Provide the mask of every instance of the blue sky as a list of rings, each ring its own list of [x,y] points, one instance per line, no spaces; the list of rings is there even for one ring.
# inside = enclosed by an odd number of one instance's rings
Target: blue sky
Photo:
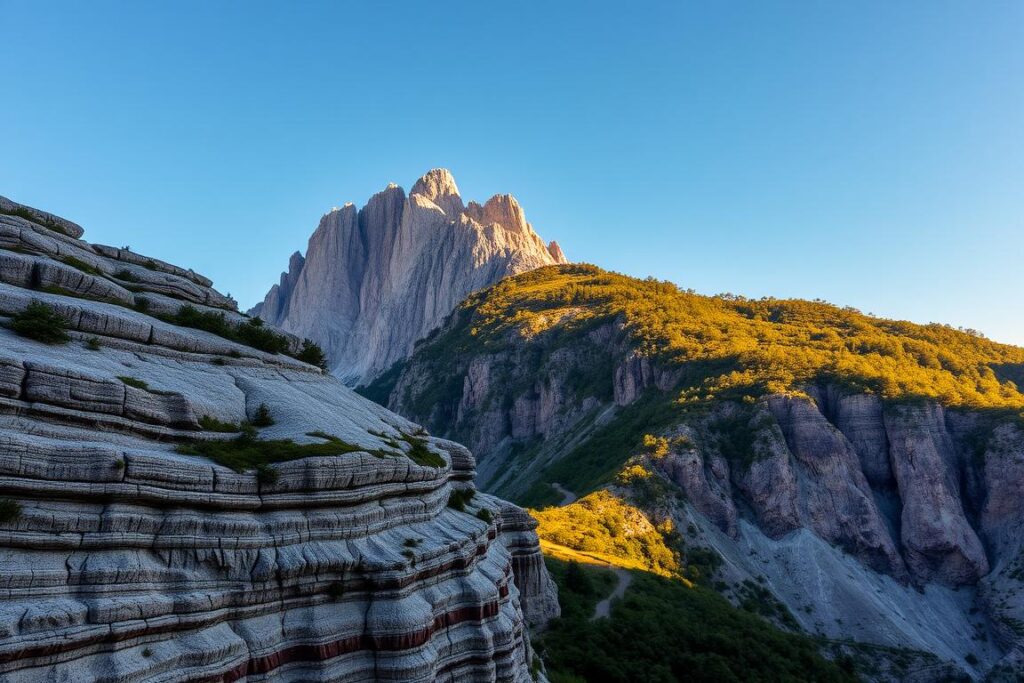
[[[327,210],[350,200],[361,203],[392,180],[407,188],[424,170],[450,167],[467,199],[511,191],[543,237],[560,241],[570,258],[639,276],[654,275],[700,291],[821,298],[890,317],[975,327],[1000,340],[1024,345],[1024,2],[904,2],[594,3],[271,3],[241,2],[47,3],[0,0],[2,103],[0,107],[0,193],[82,222],[91,241],[122,245],[197,269],[248,306],[260,299]]]

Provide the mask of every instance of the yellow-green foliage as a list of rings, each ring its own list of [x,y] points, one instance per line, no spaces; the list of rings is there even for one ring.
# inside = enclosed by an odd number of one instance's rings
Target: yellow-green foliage
[[[798,392],[810,382],[830,381],[858,391],[870,391],[892,400],[934,399],[948,406],[1024,410],[1024,395],[1010,379],[1024,377],[1024,349],[998,343],[939,324],[920,325],[871,317],[851,309],[817,302],[773,299],[751,300],[728,296],[709,297],[687,292],[668,282],[630,278],[587,265],[551,266],[513,277],[467,299],[460,311],[464,322],[448,342],[457,345],[501,346],[513,335],[533,337],[557,326],[560,335],[618,318],[624,323],[638,351],[667,365],[682,367],[682,403],[726,398],[741,399],[773,392]]]
[[[645,569],[663,575],[674,575],[679,569],[679,555],[665,544],[665,536],[672,531],[671,526],[655,526],[641,510],[630,505],[606,490],[599,490],[569,505],[530,512],[540,522],[537,532],[542,540],[585,553],[595,553],[614,564]]]

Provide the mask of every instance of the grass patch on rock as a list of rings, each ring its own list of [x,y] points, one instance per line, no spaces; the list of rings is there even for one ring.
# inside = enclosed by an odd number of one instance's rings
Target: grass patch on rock
[[[117,378],[123,383],[128,386],[147,391],[150,391],[148,384],[144,381],[134,377],[128,376],[118,376]]]
[[[256,469],[262,483],[273,483],[276,479],[276,472],[267,466],[273,463],[284,462],[310,457],[336,456],[367,450],[359,445],[347,442],[337,437],[321,433],[309,434],[326,440],[321,443],[299,444],[290,439],[262,440],[255,437],[250,429],[234,439],[223,441],[197,441],[179,445],[176,449],[178,453],[205,457],[238,472]]]
[[[410,445],[410,449],[405,454],[418,465],[439,468],[444,467],[446,462],[441,456],[429,449],[425,439],[418,437],[401,433],[400,438]]]
[[[199,420],[199,424],[202,429],[206,431],[222,432],[227,433],[241,431],[241,427],[233,423],[223,422],[218,419],[208,415],[204,415]]]
[[[60,259],[63,263],[88,274],[100,276],[104,274],[100,269],[84,261],[73,256],[65,256]]]

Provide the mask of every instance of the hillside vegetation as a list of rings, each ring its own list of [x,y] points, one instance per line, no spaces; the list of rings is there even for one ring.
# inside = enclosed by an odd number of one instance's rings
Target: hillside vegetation
[[[555,544],[556,548],[544,547],[547,554],[558,555],[561,547],[591,556],[594,562],[604,562],[616,566],[645,570],[664,576],[673,576],[680,570],[680,554],[669,546],[675,533],[669,521],[662,526],[655,526],[643,512],[606,490],[599,490],[570,505],[530,511],[539,523],[537,531],[542,543]],[[587,563],[586,556],[579,560]]]
[[[450,359],[458,354],[499,350],[514,337],[573,336],[609,321],[622,320],[638,353],[683,370],[679,402],[692,404],[717,399],[750,399],[767,393],[796,392],[811,382],[832,382],[857,391],[874,392],[889,400],[931,399],[953,407],[1024,410],[1024,396],[1013,381],[1024,376],[1024,349],[992,342],[978,335],[937,324],[922,325],[867,316],[855,310],[819,302],[696,295],[667,282],[631,278],[587,265],[549,266],[508,279],[467,299],[458,310],[456,321],[422,347],[422,356]]]
[[[735,608],[715,592],[642,572],[633,572],[633,580],[622,600],[613,603],[610,618],[592,619],[595,604],[610,592],[614,582],[609,571],[550,559],[548,565],[558,585],[562,613],[538,639],[537,648],[543,654],[552,683],[578,683],[584,681],[633,682],[713,681],[717,683],[733,681],[857,681],[851,661],[829,662],[818,653],[818,644],[807,635],[782,632],[756,615]]]

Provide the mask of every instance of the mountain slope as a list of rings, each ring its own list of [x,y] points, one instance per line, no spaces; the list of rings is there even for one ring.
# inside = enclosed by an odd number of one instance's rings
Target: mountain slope
[[[542,623],[558,612],[552,583],[543,567],[532,522],[523,510],[473,489],[473,456],[460,445],[428,436],[416,425],[354,394],[337,379],[300,360],[299,341],[244,317],[200,275],[129,251],[84,243],[80,226],[0,197],[0,563],[0,677],[5,681],[255,681],[448,680],[525,682],[535,680],[526,623]]]
[[[450,172],[436,168],[419,179],[407,196],[396,184],[373,196],[361,210],[350,203],[325,215],[310,239],[306,255],[294,254],[279,283],[271,288],[263,302],[251,311],[273,325],[318,342],[327,352],[333,372],[350,384],[368,381],[410,352],[415,341],[430,332],[469,294],[507,276],[547,265],[567,262],[556,242],[545,246],[526,219],[519,204],[509,195],[496,195],[482,205],[472,202],[465,206]]]
[[[530,505],[552,504],[563,497],[553,484],[581,495],[605,487],[647,511],[654,524],[692,530],[684,540],[687,548],[720,556],[719,580],[738,592],[744,581],[761,579],[807,631],[929,652],[971,674],[1018,666],[1023,642],[1024,602],[1018,596],[1022,512],[1014,502],[1024,487],[1024,396],[1013,382],[1024,370],[1024,351],[938,325],[924,326],[878,319],[820,303],[696,296],[667,283],[632,279],[588,266],[561,266],[523,274],[470,297],[411,357],[362,391],[398,412],[471,445],[479,457],[479,484]]]

